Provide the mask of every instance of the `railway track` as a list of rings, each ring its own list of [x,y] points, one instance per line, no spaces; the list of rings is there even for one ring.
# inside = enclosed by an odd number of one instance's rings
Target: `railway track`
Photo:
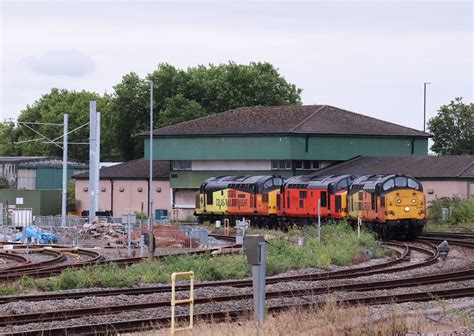
[[[419,240],[418,245],[393,242],[388,244],[398,249],[397,257],[387,263],[353,269],[311,274],[267,278],[266,284],[297,280],[308,281],[338,279],[401,271],[435,263],[438,257],[436,246],[432,243]],[[290,298],[325,294],[340,291],[360,292],[426,285],[470,280],[474,279],[474,266],[465,270],[418,276],[408,278],[329,286],[310,286],[299,289],[275,290],[267,291],[267,299]],[[166,315],[149,318],[102,322],[60,327],[50,326],[35,330],[7,331],[13,335],[56,335],[79,334],[87,335],[108,334],[155,329],[160,325],[169,325],[170,317]],[[110,305],[106,307],[93,307],[74,309],[60,312],[56,311],[2,316],[0,327],[8,328],[8,326],[32,323],[40,323],[92,316],[115,314],[122,312],[170,306],[170,299],[151,302],[119,305]],[[426,293],[409,293],[393,295],[370,295],[349,299],[342,299],[337,302],[348,304],[382,304],[412,301],[427,301],[436,298],[452,298],[474,296],[474,287],[469,287],[437,290],[432,290]],[[133,295],[170,292],[170,286],[162,286],[114,290],[92,291],[85,293],[59,293],[55,294],[0,297],[0,303],[13,302],[21,300],[34,301],[79,298],[89,296]],[[214,321],[236,319],[251,314],[251,308],[241,304],[239,309],[227,309],[223,311],[206,312],[197,310],[194,315],[196,319]],[[251,292],[244,294],[231,294],[207,297],[196,297],[195,305],[211,305],[218,302],[249,301],[252,297]],[[253,283],[248,279],[220,281],[195,284],[195,288],[224,286],[243,287],[250,287]],[[268,306],[269,313],[288,309],[292,307],[301,308],[313,307],[322,304],[318,302],[306,302],[295,304],[272,304]],[[398,265],[409,258],[413,250],[425,255],[424,261]],[[190,289],[185,285],[177,285],[177,291]],[[178,315],[177,319],[185,319],[189,315]]]
[[[470,248],[474,248],[474,233],[456,233],[434,232],[427,232],[420,236],[419,235],[419,239],[439,243],[445,240],[450,244]]]
[[[169,315],[149,318],[113,321],[59,327],[53,326],[39,329],[15,331],[13,330],[8,331],[8,335],[68,335],[72,334],[91,335],[105,335],[154,329],[158,326],[169,325],[170,318]],[[470,296],[474,296],[474,287],[467,287],[463,288],[458,288],[437,290],[426,293],[422,292],[391,295],[370,295],[357,298],[337,300],[337,303],[351,305],[364,304],[368,305],[397,303],[419,301],[428,301],[434,298],[441,298],[446,299]],[[198,311],[194,313],[194,318],[200,320],[210,320],[214,322],[234,320],[251,314],[251,308],[245,306],[244,308],[230,309],[223,311],[202,312]],[[277,305],[273,304],[267,307],[267,312],[276,312],[293,308],[312,308],[324,304],[324,302],[304,302],[306,303]],[[190,315],[176,315],[177,320],[186,320]]]
[[[392,245],[400,249],[397,253],[397,257],[384,263],[342,270],[319,273],[315,273],[286,276],[267,277],[266,282],[268,284],[293,281],[311,281],[337,279],[352,278],[383,273],[392,273],[431,264],[436,261],[437,255],[435,249],[431,246],[424,249],[416,246],[393,242]],[[51,300],[74,299],[90,296],[132,295],[138,295],[171,292],[171,285],[161,285],[152,287],[98,290],[84,292],[39,294],[35,295],[7,296],[0,297],[0,304],[9,302],[22,301],[38,301]],[[252,286],[252,279],[240,279],[234,280],[214,281],[194,284],[194,288],[211,287],[248,287]],[[395,267],[399,264],[408,259],[413,248],[427,255],[426,261]],[[189,285],[177,285],[175,290],[189,290]]]
[[[453,272],[449,272],[401,279],[378,281],[332,286],[308,286],[300,289],[280,290],[266,291],[266,299],[312,295],[316,295],[325,294],[338,291],[350,291],[363,292],[371,290],[383,290],[404,287],[410,287],[422,285],[436,284],[451,281],[464,281],[474,279],[474,268]],[[22,324],[64,320],[72,318],[76,318],[91,315],[101,315],[127,311],[140,310],[144,309],[170,306],[170,298],[158,301],[144,303],[132,304],[112,305],[89,308],[81,308],[58,312],[57,310],[51,311],[43,311],[38,313],[20,314],[15,314],[7,316],[2,316],[0,323],[0,327],[4,327],[12,324],[17,325]],[[237,294],[214,296],[209,297],[195,298],[194,304],[201,304],[217,302],[243,300],[251,300],[253,295],[250,291],[246,294]]]
[[[75,269],[92,266],[104,266],[112,264],[120,266],[127,266],[144,261],[148,258],[137,257],[109,260],[103,260],[103,258],[98,252],[84,249],[77,249],[60,246],[45,246],[44,253],[54,254],[55,258],[46,261],[35,263],[28,263],[21,265],[0,269],[0,282],[10,282],[15,281],[24,276],[34,277],[36,278],[53,276],[60,273],[66,269]],[[70,264],[52,266],[55,264],[65,261],[67,257],[60,251],[73,251],[79,254],[87,255],[93,259],[82,262],[78,262]],[[184,252],[183,254],[203,254],[222,249],[216,246],[215,248],[210,248]],[[171,255],[175,255],[176,253],[156,256],[153,259],[161,259]],[[235,247],[240,245],[233,244],[225,247]],[[20,248],[19,245],[14,248]],[[59,251],[55,250],[56,247]]]

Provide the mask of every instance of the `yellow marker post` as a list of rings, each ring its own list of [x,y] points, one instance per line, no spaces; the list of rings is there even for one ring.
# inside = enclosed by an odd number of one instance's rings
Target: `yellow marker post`
[[[229,227],[229,219],[225,218],[227,219],[224,219],[224,234],[228,236],[230,232]]]
[[[176,272],[172,273],[171,277],[172,281],[172,286],[171,309],[171,335],[174,335],[176,331],[192,330],[193,326],[193,319],[194,297],[194,271],[188,272]],[[176,276],[188,276],[190,281],[190,298],[186,299],[176,300],[175,295]],[[175,319],[175,306],[180,304],[189,304],[190,321],[188,326],[183,328],[176,328]]]

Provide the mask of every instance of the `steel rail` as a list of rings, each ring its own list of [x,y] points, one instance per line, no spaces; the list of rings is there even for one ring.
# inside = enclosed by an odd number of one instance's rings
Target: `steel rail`
[[[298,275],[285,276],[267,277],[266,282],[268,284],[292,281],[308,281],[325,280],[364,276],[373,274],[384,273],[385,268],[391,266],[401,263],[410,255],[411,250],[409,246],[405,244],[393,242],[392,245],[404,248],[402,252],[397,252],[399,257],[384,263],[368,266],[329,272]],[[23,301],[37,301],[50,300],[75,299],[90,296],[132,295],[171,292],[171,285],[161,285],[152,287],[101,290],[67,293],[54,293],[30,295],[12,296],[4,296],[0,297],[0,303]],[[194,288],[227,286],[238,287],[247,287],[252,286],[252,279],[239,279],[235,280],[214,281],[202,283],[196,283]],[[189,285],[177,285],[175,290],[189,290]],[[388,272],[395,272],[399,270],[398,268],[391,268]],[[417,267],[417,264],[403,266],[406,267]],[[432,251],[426,251],[424,252],[431,255]]]
[[[169,323],[170,319],[167,315],[166,317],[159,317],[129,320],[125,321],[111,321],[94,324],[88,324],[47,328],[43,327],[37,330],[10,331],[5,330],[10,335],[69,335],[73,334],[90,335],[107,335],[135,331],[151,330]],[[371,305],[397,303],[419,301],[428,301],[436,299],[443,299],[474,296],[474,287],[465,287],[431,291],[429,292],[406,293],[402,294],[368,296],[357,298],[336,300],[338,304],[354,305],[363,304]],[[193,314],[196,320],[211,320],[214,322],[229,320],[234,320],[251,314],[251,308],[239,308],[241,309],[228,310],[220,312],[199,312]],[[279,305],[273,305],[267,307],[268,312],[276,312],[286,310],[293,308],[313,308],[324,305],[324,302],[307,302],[301,304]],[[186,320],[190,315],[177,315],[177,320]]]
[[[325,294],[338,291],[356,291],[383,290],[404,287],[409,287],[432,284],[443,283],[450,281],[464,281],[474,279],[474,268],[455,272],[450,272],[399,279],[350,284],[331,286],[315,286],[298,289],[266,291],[266,299],[277,298]],[[157,301],[147,303],[116,305],[73,309],[65,311],[44,311],[37,313],[18,314],[3,316],[0,322],[0,327],[11,325],[63,320],[91,315],[98,315],[109,314],[118,312],[170,306],[170,299]],[[195,298],[194,304],[252,299],[253,295],[251,292],[247,294],[235,294],[210,297]]]
[[[4,252],[0,252],[0,258],[10,259],[11,260],[15,261],[24,265],[25,264],[30,263],[30,261],[25,257],[20,255]]]
[[[471,241],[459,239],[453,239],[449,236],[427,236],[423,235],[418,237],[418,239],[426,241],[435,242],[439,243],[445,240],[450,244],[453,245],[470,248],[473,249],[474,247],[474,241]]]
[[[101,266],[113,264],[121,266],[128,266],[146,260],[146,258],[138,257],[133,257],[133,258],[106,260],[99,260],[99,258],[93,261],[90,260],[85,262],[55,266],[47,267],[43,265],[31,267],[27,265],[18,269],[7,268],[9,269],[0,270],[0,282],[9,282],[17,280],[23,276],[38,277],[49,277],[60,273],[66,269],[73,268],[75,269],[84,267],[95,266]],[[181,253],[174,253],[155,256],[154,259],[161,259],[172,255],[189,254],[203,254],[211,252],[215,250],[218,250],[222,247],[216,247],[214,248],[202,249]],[[225,247],[234,247],[237,245],[233,244]],[[80,250],[84,253],[87,253],[87,250]],[[61,250],[66,248],[61,246]],[[54,251],[54,249],[50,249],[49,251]]]
[[[55,251],[51,249],[44,249],[42,252],[45,254],[49,254],[54,256],[54,258],[43,261],[29,263],[18,265],[13,266],[0,270],[0,278],[7,275],[13,271],[16,273],[20,273],[26,270],[33,270],[61,262],[66,260],[66,256],[62,253],[58,251]],[[34,253],[38,253],[35,250]]]

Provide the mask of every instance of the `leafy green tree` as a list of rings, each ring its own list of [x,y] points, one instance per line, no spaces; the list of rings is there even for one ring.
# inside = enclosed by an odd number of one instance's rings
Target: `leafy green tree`
[[[115,86],[115,99],[113,105],[113,122],[114,138],[122,159],[127,160],[143,157],[143,139],[140,134],[149,130],[149,101],[150,87],[149,80],[153,80],[154,90],[154,113],[155,117],[154,128],[161,127],[245,106],[269,106],[301,104],[300,89],[285,80],[274,66],[268,63],[251,63],[247,65],[242,65],[231,62],[226,64],[193,67],[185,70],[178,69],[168,64],[160,64],[157,69],[142,79],[135,73],[130,73],[124,76],[121,83]]]
[[[462,103],[462,98],[456,98],[447,105],[441,106],[437,115],[429,120],[428,125],[428,129],[433,136],[433,144],[430,150],[442,155],[458,155],[465,154],[474,155],[474,103],[466,104]]]
[[[79,92],[65,90],[61,90],[53,88],[50,93],[44,95],[38,100],[24,109],[18,118],[18,122],[29,122],[50,123],[63,124],[63,114],[67,113],[69,116],[69,130],[72,130],[84,124],[89,122],[89,101],[93,100],[97,101],[97,108],[107,120],[109,110],[111,97],[108,95],[101,96],[95,93],[83,91]],[[36,141],[15,145],[14,153],[18,155],[33,156],[57,156],[62,157],[62,149],[56,145],[42,141]],[[20,123],[15,129],[8,129],[3,132],[9,132],[9,136],[10,142],[19,142],[39,138],[39,135],[26,126]],[[63,135],[63,130],[61,126],[37,125],[28,125],[33,129],[45,135],[50,139],[55,139]],[[89,157],[89,149],[87,145],[70,145],[68,149],[68,157],[84,161],[88,161]],[[89,127],[87,126],[69,134],[68,138],[69,142],[88,142],[89,134]],[[106,137],[102,136],[104,147],[101,151],[102,160],[108,160],[112,152],[106,149],[111,146]],[[4,149],[0,147],[2,155],[8,155],[12,150],[9,145],[4,145]],[[102,129],[107,137],[106,128],[102,122]],[[57,141],[61,142],[62,138]]]
[[[150,85],[146,80],[142,79],[135,73],[129,73],[123,77],[122,82],[115,86],[115,94],[110,117],[110,124],[112,131],[111,137],[119,152],[122,160],[126,161],[138,158],[143,157],[143,140],[140,136],[140,133],[148,129],[149,119],[149,99]]]
[[[13,156],[18,155],[18,149],[13,143],[15,136],[14,137],[15,129],[13,122],[5,122],[0,124],[0,156]]]
[[[176,96],[170,98],[166,98],[164,105],[165,107],[160,116],[161,121],[160,124],[161,126],[165,126],[174,124],[185,121],[196,119],[201,117],[205,117],[207,113],[201,105],[194,100],[190,100],[186,98],[181,94],[177,94]]]
[[[67,186],[67,197],[66,208],[68,212],[73,212],[77,210],[79,199],[78,201],[75,197],[75,185],[74,181],[68,181]]]
[[[10,187],[10,185],[7,179],[8,178],[6,178],[2,176],[0,176],[0,189],[9,189]],[[1,208],[0,211],[2,210]],[[1,211],[0,214],[1,216]]]

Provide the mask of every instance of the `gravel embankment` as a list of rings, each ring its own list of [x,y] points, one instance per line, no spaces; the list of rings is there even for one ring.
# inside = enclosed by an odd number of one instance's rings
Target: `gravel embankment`
[[[0,333],[7,333],[13,331],[20,331],[44,329],[54,326],[63,328],[67,326],[81,324],[106,323],[125,320],[139,319],[145,316],[153,317],[164,316],[162,317],[170,316],[170,307],[155,308],[136,311],[131,311],[110,315],[104,315],[90,316],[86,317],[48,323],[31,324],[4,328],[0,328]],[[474,286],[474,280],[454,283],[446,283],[438,285],[421,286],[414,288],[400,288],[388,291],[382,290],[367,292],[336,292],[329,295],[337,300],[351,298],[362,298],[368,296],[391,294],[399,294],[411,292],[427,292],[435,290],[451,288],[461,288],[470,286]],[[209,304],[203,304],[195,305],[194,309],[196,313],[207,313],[231,310],[241,308],[250,308],[252,305],[252,300],[240,300],[242,301],[216,302]],[[313,302],[324,302],[329,296],[325,294],[321,295],[272,299],[267,300],[267,306],[286,304],[288,305],[293,304]],[[187,307],[178,306],[176,310],[178,315],[187,313]],[[205,294],[201,292],[201,295],[216,295],[214,289]],[[64,308],[56,306],[55,310],[64,310]],[[124,304],[129,301],[123,302],[124,298],[120,304]],[[116,296],[114,300],[118,300]]]

